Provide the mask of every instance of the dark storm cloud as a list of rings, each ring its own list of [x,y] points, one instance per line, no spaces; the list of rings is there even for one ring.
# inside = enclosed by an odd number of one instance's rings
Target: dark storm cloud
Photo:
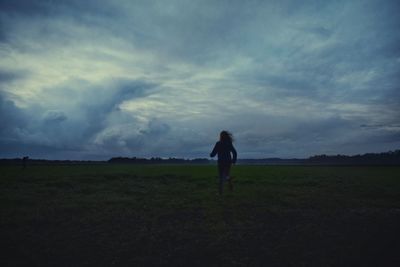
[[[155,136],[162,135],[169,131],[170,130],[170,126],[168,124],[155,120],[151,120],[149,123],[147,128],[145,129],[140,130],[140,133],[147,136]]]
[[[0,71],[0,84],[2,83],[11,81],[17,78],[18,75],[17,75],[14,73]]]
[[[107,157],[111,155],[142,156],[206,156],[220,129],[231,129],[237,136],[237,145],[243,155],[253,157],[276,156],[306,156],[317,153],[353,153],[386,150],[400,145],[398,124],[400,116],[400,77],[400,20],[398,16],[400,5],[398,1],[286,1],[62,1],[16,1],[0,2],[0,47],[1,121],[5,125],[1,130],[1,156],[13,155],[25,147],[29,153],[51,157]],[[381,125],[373,127],[359,125]]]
[[[118,107],[123,101],[132,100],[130,99],[145,97],[155,90],[156,90],[156,85],[147,83],[140,81],[127,81],[123,80],[110,85],[111,87],[111,92],[103,95],[99,93],[96,87],[90,88],[84,95],[82,99],[85,101],[81,103],[81,109],[85,119],[87,127],[84,132],[84,136],[88,138],[94,135],[110,124],[118,123],[120,119],[125,120],[122,116],[115,118],[110,122],[107,121],[109,115],[113,113],[119,113],[119,108]],[[86,101],[89,99],[94,99],[97,101]]]
[[[77,14],[76,17],[81,17],[82,14],[94,14],[97,16],[103,16],[107,14],[114,15],[113,10],[111,5],[107,3],[109,1],[86,1],[64,0],[54,0],[56,1],[48,0],[27,1],[23,0],[2,0],[1,5],[1,11],[6,14],[13,15],[36,16],[50,16],[71,15]]]
[[[67,120],[67,117],[64,113],[60,111],[47,111],[44,117],[44,122],[50,124],[57,124],[62,122],[66,120]]]
[[[137,123],[137,124],[132,123],[132,118],[129,123],[121,127],[120,125],[115,128],[113,132],[108,129],[99,135],[96,144],[104,151],[109,154],[128,156],[134,154],[148,157],[157,156],[169,156],[176,151],[176,141],[173,136],[170,135],[170,126],[164,122],[160,121],[156,119],[152,119],[148,122],[144,124]]]
[[[80,157],[79,154],[86,153],[85,148],[90,147],[96,135],[106,128],[116,124],[123,123],[135,124],[134,117],[122,114],[118,106],[124,101],[147,96],[156,89],[156,85],[138,81],[131,81],[123,79],[106,83],[102,85],[89,85],[85,83],[80,85],[84,87],[84,92],[72,89],[68,90],[64,89],[60,90],[61,94],[54,97],[63,98],[64,102],[81,98],[72,110],[66,106],[65,111],[59,110],[45,110],[43,106],[33,110],[24,110],[16,106],[13,101],[7,99],[1,93],[0,102],[0,121],[2,125],[0,139],[0,146],[2,153],[17,156],[21,153],[29,153],[33,155],[56,155],[61,158],[64,152],[71,156]],[[147,128],[142,131],[144,135],[155,136],[169,127],[164,123],[158,124],[152,121]],[[109,138],[100,150],[92,147],[92,151],[97,151],[100,155],[102,148],[111,149],[112,139],[121,138],[113,136]],[[112,90],[104,90],[105,87]]]
[[[46,142],[47,137],[53,138],[59,138],[50,134],[51,125],[57,122],[60,118],[52,118],[46,117],[41,124],[41,119],[34,118],[29,111],[16,107],[13,101],[7,100],[3,97],[0,97],[0,122],[2,126],[0,130],[0,149],[2,154],[14,157],[18,157],[28,153],[32,155],[41,155],[46,152],[59,150],[59,145]],[[63,142],[62,138],[58,141]]]
[[[1,9],[2,13],[11,14],[9,15],[20,14],[26,15],[39,14],[43,14],[47,13],[46,10],[46,2],[48,3],[51,1],[35,1],[13,0],[4,0],[2,1],[1,2]]]
[[[249,147],[253,148],[257,151],[270,151],[287,157],[300,156],[307,154],[318,154],[324,151],[330,151],[332,145],[340,145],[342,142],[354,139],[353,132],[358,126],[351,120],[333,116],[331,117],[315,119],[310,120],[305,118],[276,117],[272,116],[264,120],[265,126],[261,126],[243,131],[243,129],[238,129],[238,146],[243,147]],[[248,156],[255,155],[249,151]]]
[[[76,126],[85,125],[85,127],[80,129],[79,132],[84,138],[84,142],[88,142],[97,134],[106,128],[115,125],[127,123],[134,124],[135,122],[134,116],[124,115],[120,110],[119,106],[123,101],[127,101],[136,98],[142,98],[147,96],[158,89],[155,84],[151,84],[140,81],[132,81],[124,80],[119,81],[113,82],[107,86],[110,90],[106,90],[104,94],[98,91],[100,86],[90,86],[85,92],[82,98],[84,102],[80,102],[77,107],[80,111],[81,118],[79,118],[80,124]],[[96,101],[87,101],[91,99]],[[79,96],[81,94],[77,92]]]
[[[26,125],[26,113],[22,110],[15,106],[14,102],[4,97],[4,95],[0,90],[0,124],[1,126],[0,131],[2,140],[9,139],[13,139],[17,138],[18,130],[24,129]]]
[[[0,69],[0,92],[5,84],[20,79],[27,77],[27,72],[21,71],[17,71],[13,70],[13,71],[4,70]]]
[[[31,152],[39,152],[43,151],[44,147],[38,145],[37,150],[30,148],[36,144],[24,140],[24,136],[29,130],[29,113],[25,110],[21,109],[16,106],[14,102],[6,98],[2,92],[0,92],[0,149],[2,156],[13,157],[18,157],[22,156]]]

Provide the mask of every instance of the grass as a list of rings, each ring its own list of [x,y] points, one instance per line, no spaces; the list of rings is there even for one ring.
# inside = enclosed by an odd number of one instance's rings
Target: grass
[[[110,266],[164,265],[187,266],[351,266],[355,265],[372,266],[395,266],[400,264],[398,253],[400,246],[400,167],[325,167],[303,166],[234,166],[232,172],[235,177],[234,192],[225,191],[223,197],[217,194],[216,166],[159,165],[63,165],[58,166],[30,166],[24,170],[18,166],[0,166],[0,222],[1,266]]]

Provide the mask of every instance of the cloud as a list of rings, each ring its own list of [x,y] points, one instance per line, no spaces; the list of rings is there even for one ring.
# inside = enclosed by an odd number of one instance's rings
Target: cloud
[[[26,124],[26,113],[22,110],[17,107],[14,102],[4,97],[3,92],[2,94],[0,90],[0,125],[2,126],[0,129],[1,137],[5,139],[14,139],[17,134],[19,130],[23,130]]]
[[[77,151],[82,154],[88,153],[87,149],[94,149],[101,152],[102,148],[93,148],[94,141],[102,132],[127,123],[135,127],[135,117],[121,111],[119,105],[125,101],[146,96],[156,90],[155,85],[149,84],[140,81],[115,80],[102,85],[94,85],[82,83],[80,89],[67,89],[63,87],[56,90],[49,97],[59,104],[59,109],[46,109],[46,105],[24,110],[16,106],[13,101],[1,98],[1,114],[0,118],[3,125],[1,138],[3,142],[2,147],[8,146],[4,142],[9,142],[10,138],[17,143],[25,144],[29,147],[34,147],[38,149],[42,146],[46,150],[50,148],[57,151]],[[151,133],[161,130],[151,123]],[[72,103],[68,100],[77,100]]]
[[[301,4],[295,1],[255,1],[243,3],[228,1],[177,1],[164,2],[154,1],[36,1],[1,1],[0,6],[0,63],[1,121],[5,126],[0,130],[1,148],[0,157],[18,155],[26,148],[32,156],[87,158],[105,158],[118,155],[200,157],[207,156],[221,129],[232,130],[236,137],[239,154],[248,157],[287,156],[307,156],[317,153],[353,153],[381,151],[398,147],[398,128],[387,125],[400,125],[399,94],[400,51],[398,47],[400,21],[397,14],[400,9],[398,1],[339,1],[328,3],[321,1],[307,1]],[[360,125],[382,125],[382,127],[360,127]]]
[[[48,110],[44,116],[44,119],[45,123],[51,124],[56,123],[54,124],[58,124],[68,119],[67,118],[67,117],[63,112],[55,110],[50,110],[49,112]]]
[[[22,73],[12,72],[8,71],[4,71],[0,70],[0,84],[2,84],[10,82],[20,78],[23,76]]]

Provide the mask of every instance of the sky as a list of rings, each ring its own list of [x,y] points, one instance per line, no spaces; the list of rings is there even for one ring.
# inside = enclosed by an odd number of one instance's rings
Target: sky
[[[355,154],[400,149],[400,4],[398,0],[292,1],[285,0],[273,1],[195,1],[116,1],[94,0],[42,1],[0,0],[0,158],[23,157],[54,159],[107,159],[114,156],[207,158],[222,129],[233,133],[239,158],[306,157],[318,154]]]

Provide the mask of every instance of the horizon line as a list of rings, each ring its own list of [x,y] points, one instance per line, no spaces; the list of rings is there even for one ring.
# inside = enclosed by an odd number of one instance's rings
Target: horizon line
[[[21,157],[5,158],[0,158],[0,160],[12,160],[23,159],[23,157],[27,157],[31,160],[35,160],[58,161],[81,161],[102,162],[106,162],[114,158],[117,158],[134,159],[132,158],[149,160],[154,159],[159,159],[166,160],[170,159],[187,160],[206,159],[210,161],[217,161],[217,159],[208,157],[164,157],[154,156],[150,157],[124,156],[113,156],[106,159],[101,160],[91,159],[58,159],[36,158],[37,157],[31,158],[28,156]],[[342,154],[316,154],[311,156],[305,157],[277,157],[243,158],[238,158],[237,160],[278,160],[304,160],[309,159],[313,157],[320,156],[329,156],[327,157],[336,156],[344,156],[351,157],[367,155],[374,154],[400,153],[400,149],[394,149],[396,150],[391,150],[383,152],[369,152],[361,154],[354,154],[350,155]]]

